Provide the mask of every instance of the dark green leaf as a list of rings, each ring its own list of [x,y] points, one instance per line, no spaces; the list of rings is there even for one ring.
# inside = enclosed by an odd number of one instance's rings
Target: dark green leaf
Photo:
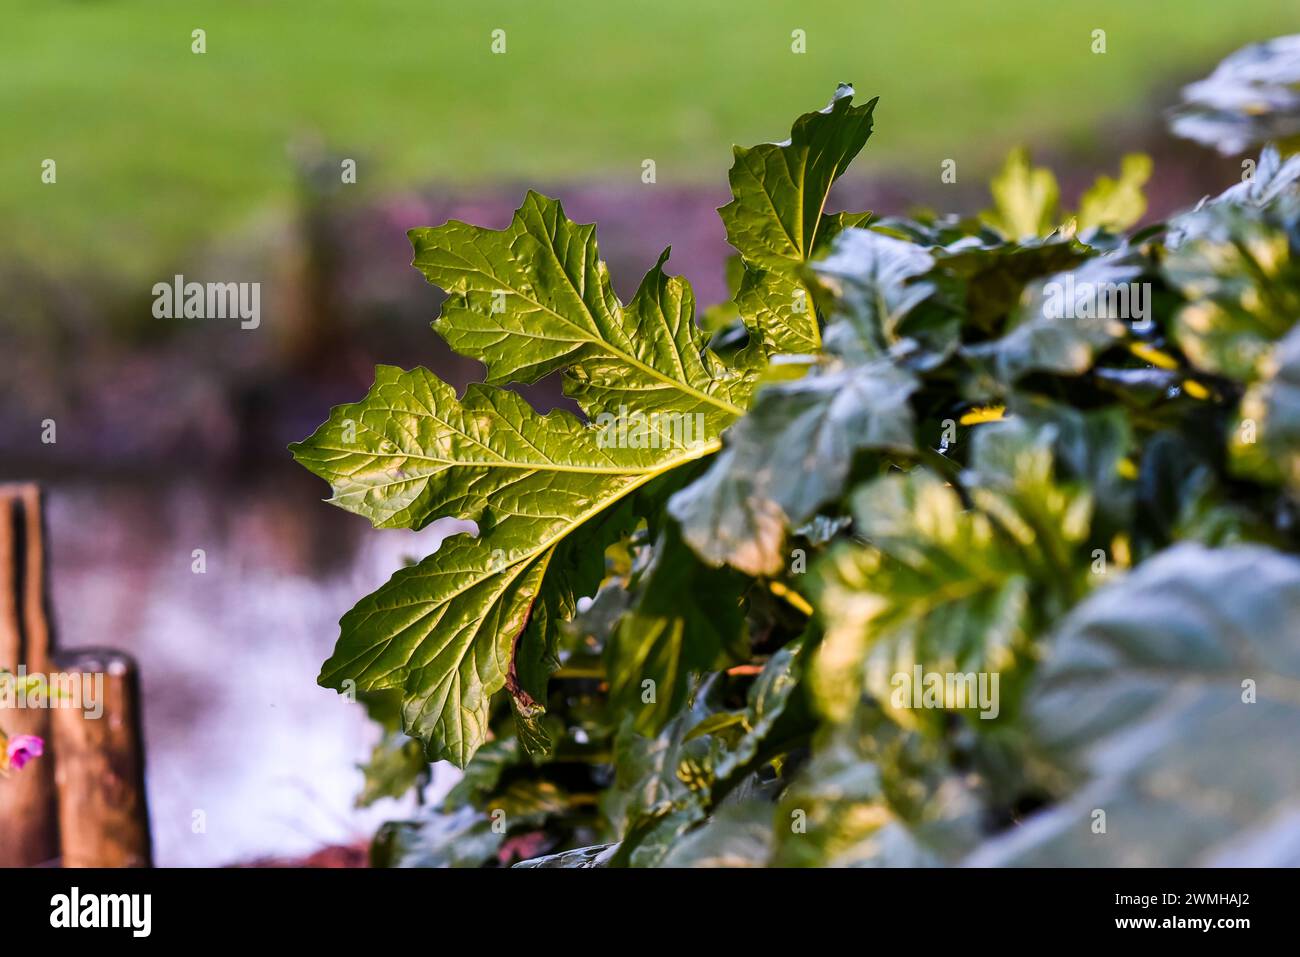
[[[1257,379],[1275,341],[1282,337],[1300,317],[1300,261],[1295,254],[1300,238],[1294,227],[1300,219],[1300,202],[1269,209],[1220,203],[1182,217],[1176,221],[1185,238],[1168,252],[1162,269],[1167,280],[1188,302],[1178,311],[1173,326],[1174,339],[1193,364],[1208,372],[1247,382]]]
[[[1142,271],[1139,266],[1118,264],[1106,259],[1095,259],[1068,273],[1059,273],[1033,286],[1008,333],[996,340],[967,347],[966,354],[975,361],[989,364],[996,378],[1009,385],[1030,372],[1045,372],[1063,375],[1078,375],[1090,368],[1096,355],[1125,334],[1127,319],[1141,320],[1136,311],[1139,306],[1150,318],[1150,285],[1136,282]]]
[[[675,868],[760,867],[768,864],[773,844],[772,818],[774,809],[769,802],[757,800],[726,805],[720,809],[704,824],[677,842],[663,860],[661,866]]]
[[[823,714],[835,721],[846,721],[865,692],[886,705],[904,681],[912,681],[915,667],[936,673],[1001,672],[1011,668],[1028,640],[1030,582],[1020,550],[1000,534],[986,515],[965,509],[955,491],[924,470],[882,478],[864,487],[853,497],[860,534],[870,546],[838,546],[813,570],[812,593],[826,633],[811,663],[812,695]],[[903,695],[892,710],[897,720],[910,725],[922,719],[912,709],[911,695]],[[978,701],[967,701],[962,706],[978,711]],[[959,706],[944,699],[940,707]]]
[[[932,283],[910,281],[928,272],[934,265],[934,258],[920,246],[868,230],[849,229],[835,239],[829,255],[814,265],[814,273],[837,295],[836,320],[826,330],[827,347],[846,357],[868,357],[882,354],[896,344],[899,338],[898,327],[907,314],[935,290]]]
[[[738,650],[744,639],[744,614],[741,600],[747,581],[735,572],[703,565],[681,540],[674,528],[659,537],[651,561],[634,586],[638,596],[630,612],[622,617],[605,650],[611,702],[619,711],[633,716],[633,726],[639,733],[654,736],[683,706],[693,675],[715,666],[726,650]]]
[[[1300,493],[1300,328],[1295,328],[1280,341],[1261,369],[1261,380],[1250,388],[1243,398],[1239,416],[1232,433],[1230,447],[1234,468],[1239,473],[1270,481],[1282,481],[1295,493]]]
[[[1032,698],[1030,720],[1043,742],[1087,773],[1085,786],[1070,800],[1035,817],[975,855],[972,863],[1030,865],[1069,863],[1112,866],[1297,865],[1300,831],[1293,805],[1300,783],[1300,649],[1294,625],[1300,614],[1300,560],[1256,545],[1213,550],[1185,543],[1161,553],[1112,586],[1098,591],[1062,621]],[[1104,811],[1104,832],[1098,831],[1098,811]]]
[[[938,744],[915,733],[903,730],[865,706],[846,724],[837,726],[819,743],[813,757],[781,802],[777,818],[778,849],[774,862],[780,866],[928,867],[950,862],[978,841],[980,803],[969,783],[953,772]]]
[[[726,564],[752,575],[773,575],[786,564],[782,549],[787,529],[810,520],[822,504],[841,492],[856,453],[866,449],[910,451],[913,447],[913,418],[907,400],[918,385],[914,376],[882,359],[859,366],[840,367],[761,389],[750,413],[729,432],[727,446],[701,478],[671,499],[669,509],[682,526],[685,541],[707,561]]]

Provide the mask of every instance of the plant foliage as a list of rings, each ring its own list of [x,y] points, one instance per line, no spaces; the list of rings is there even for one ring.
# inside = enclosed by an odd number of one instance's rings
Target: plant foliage
[[[368,770],[366,801],[420,786],[429,761],[450,760],[465,773],[445,800],[380,833],[375,860],[399,865],[639,866],[1300,863],[1294,796],[1300,784],[1300,515],[1300,160],[1267,146],[1249,178],[1187,212],[1138,230],[1150,160],[1131,156],[1063,213],[1056,178],[1017,151],[993,181],[991,209],[975,218],[828,213],[830,188],[872,135],[874,107],[842,85],[826,109],[799,117],[786,141],[736,149],[722,220],[734,249],[734,304],[698,324],[690,284],[665,272],[666,251],[626,305],[615,296],[591,226],[571,223],[558,202],[531,192],[504,231],[458,223],[411,231],[415,266],[448,295],[434,329],[488,372],[462,396],[424,369],[380,368],[366,398],[340,408],[292,454],[333,487],[332,501],[383,528],[420,528],[441,517],[474,521],[479,534],[454,536],[348,612],[320,683],[362,692],[387,731]],[[1229,110],[1217,87],[1285,74],[1297,37],[1234,58],[1191,94]],[[510,386],[555,374],[582,413],[538,414]],[[1279,102],[1267,129],[1291,133],[1295,101]]]

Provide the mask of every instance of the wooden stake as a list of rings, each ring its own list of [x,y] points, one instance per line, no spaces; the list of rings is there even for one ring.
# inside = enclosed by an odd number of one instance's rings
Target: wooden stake
[[[54,646],[52,634],[48,580],[48,554],[43,494],[39,486],[34,483],[7,487],[17,499],[21,515],[20,533],[24,551],[22,593],[22,615],[27,669],[29,673],[48,673]]]
[[[15,673],[21,664],[28,674],[46,674],[51,652],[51,631],[47,614],[45,543],[40,491],[35,485],[0,485],[0,666]],[[28,866],[55,862],[59,852],[58,824],[49,710],[0,708],[0,723],[8,735],[33,734],[46,740],[47,754],[0,782],[0,867]]]
[[[55,654],[56,669],[59,673],[102,675],[102,717],[87,716],[85,708],[59,708],[52,711],[63,865],[67,867],[151,867],[152,855],[144,777],[144,756],[137,669],[133,658],[113,650],[84,649]]]

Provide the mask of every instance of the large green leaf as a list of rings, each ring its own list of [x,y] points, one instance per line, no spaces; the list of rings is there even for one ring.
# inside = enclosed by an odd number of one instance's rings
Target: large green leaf
[[[460,402],[449,387],[422,369],[407,372],[380,366],[375,387],[362,403],[337,407],[316,435],[293,447],[297,459],[332,483],[335,503],[372,518],[377,525],[420,527],[439,515],[478,521],[479,538],[452,537],[436,554],[401,572],[342,619],[339,645],[322,670],[321,682],[331,688],[403,688],[406,731],[427,741],[430,755],[463,765],[485,735],[489,698],[508,681],[516,642],[529,619],[558,544],[621,499],[665,473],[716,448],[717,439],[674,447],[671,431],[661,436],[667,448],[633,449],[602,444],[602,432],[560,411],[538,417],[521,397],[508,391],[473,384]],[[559,588],[557,611],[572,606],[572,589]],[[566,576],[574,563],[562,556],[554,574]],[[603,554],[597,543],[587,553]]]
[[[1174,115],[1170,126],[1175,134],[1216,148],[1228,155],[1239,153],[1251,146],[1270,140],[1287,140],[1292,149],[1300,144],[1300,35],[1279,37],[1244,47],[1224,59],[1209,77],[1186,87],[1183,92],[1184,104]]]
[[[633,727],[641,734],[655,735],[683,705],[693,675],[715,666],[727,651],[743,651],[744,619],[742,596],[748,582],[735,571],[704,566],[682,542],[676,530],[670,527],[659,537],[648,565],[632,584],[638,599],[614,630],[605,649],[611,703],[623,713],[633,715]]]
[[[1292,329],[1276,346],[1263,367],[1261,380],[1249,388],[1242,400],[1239,419],[1232,433],[1230,448],[1234,468],[1238,473],[1272,481],[1284,481],[1293,492],[1300,493],[1300,327]]]
[[[478,522],[481,533],[493,528],[509,529],[522,539],[545,540],[559,518],[562,528],[679,464],[705,456],[718,448],[717,431],[693,419],[645,419],[645,430],[593,427],[560,410],[540,417],[518,393],[475,383],[469,386],[463,398],[427,370],[379,366],[374,387],[361,402],[338,406],[311,437],[290,447],[297,461],[332,485],[332,503],[370,519],[376,527],[420,529],[441,516]],[[644,447],[629,447],[635,436]]]
[[[934,291],[933,283],[912,281],[928,272],[934,265],[934,257],[921,246],[869,230],[848,229],[835,238],[829,254],[812,266],[816,275],[836,296],[835,320],[826,331],[827,346],[842,355],[870,356],[883,354],[896,345],[900,337],[899,326],[907,314]]]
[[[1274,343],[1300,318],[1300,259],[1297,255],[1296,225],[1300,220],[1300,202],[1285,202],[1270,208],[1218,203],[1175,220],[1184,238],[1168,252],[1163,265],[1164,277],[1188,300],[1175,317],[1173,332],[1177,343],[1196,366],[1209,372],[1247,382],[1257,379]]]
[[[748,272],[736,301],[741,314],[768,352],[815,352],[820,344],[820,331],[802,271],[818,249],[844,227],[865,223],[866,215],[826,215],[825,208],[832,186],[871,136],[875,98],[860,106],[852,106],[853,87],[841,84],[827,108],[797,118],[788,141],[735,148],[729,179],[734,199],[719,210],[730,243],[737,249]]]
[[[887,705],[900,674],[910,679],[917,664],[926,672],[955,673],[977,672],[998,673],[1011,668],[1028,639],[1030,581],[1019,552],[983,513],[966,510],[956,492],[927,472],[919,470],[908,475],[880,478],[855,495],[855,509],[867,547],[841,545],[816,566],[812,586],[814,601],[824,620],[825,636],[812,661],[811,680],[814,698],[823,714],[837,721],[847,720],[864,692]],[[896,711],[897,721],[911,724],[921,718],[909,712],[913,699],[909,695]]]
[[[1061,623],[1031,699],[1029,721],[1045,746],[1085,774],[1085,785],[1070,800],[1033,818],[976,854],[972,863],[1003,865],[1071,864],[1142,866],[1254,865],[1297,866],[1300,857],[1300,644],[1294,624],[1300,619],[1300,560],[1264,547],[1242,546],[1215,550],[1184,543],[1155,556],[1117,583],[1096,592]]]
[[[1049,169],[1032,166],[1028,151],[1022,148],[1012,151],[999,174],[991,181],[990,188],[994,201],[994,208],[984,213],[982,218],[1009,239],[1017,241],[1048,235],[1056,226],[1058,221],[1059,187],[1055,177]]]
[[[1095,259],[1068,273],[1059,273],[1033,285],[1007,333],[998,339],[965,348],[965,355],[980,364],[987,363],[994,377],[1009,385],[1030,372],[1046,372],[1063,375],[1080,375],[1090,368],[1096,355],[1123,336],[1127,328],[1124,320],[1138,318],[1134,315],[1135,299],[1141,299],[1143,311],[1150,311],[1149,283],[1143,288],[1137,282],[1142,268],[1106,259]]]
[[[726,421],[742,412],[748,389],[746,377],[727,369],[705,346],[707,337],[694,323],[694,295],[685,280],[662,273],[667,252],[647,275],[629,306],[623,308],[613,291],[606,265],[599,259],[594,226],[569,222],[559,202],[530,191],[506,230],[492,230],[454,221],[439,227],[410,230],[414,265],[449,295],[435,327],[456,351],[486,363],[489,384],[530,383],[553,371],[565,369],[565,389],[591,418],[602,412],[617,414],[621,405],[647,414],[654,411],[703,412]]]
[[[1103,175],[1082,195],[1077,216],[1077,228],[1081,231],[1099,227],[1115,232],[1127,229],[1139,221],[1146,210],[1147,204],[1142,189],[1152,173],[1152,160],[1144,154],[1129,154],[1122,159],[1120,176],[1116,179]]]
[[[772,819],[773,809],[769,801],[752,800],[724,805],[703,825],[677,841],[659,865],[671,868],[708,868],[763,867],[769,862],[773,842]]]
[[[816,745],[814,754],[783,798],[776,819],[777,852],[773,862],[779,866],[923,867],[940,865],[958,857],[977,842],[980,806],[970,780],[954,772],[938,743],[894,724],[864,705],[844,724],[831,726]]]
[[[773,575],[784,566],[783,546],[787,529],[811,519],[818,507],[841,491],[856,452],[868,449],[910,451],[913,447],[913,417],[907,400],[918,384],[914,375],[882,359],[860,365],[833,367],[791,382],[771,385],[759,391],[751,412],[730,431],[726,448],[713,462],[703,477],[670,499],[669,509],[682,525],[684,538],[700,556],[713,563],[726,563],[752,575]]]
[[[1030,657],[1038,622],[1082,589],[1086,568],[1074,552],[1088,532],[1092,501],[1087,492],[1055,480],[1053,448],[1057,430],[1014,420],[983,427],[977,435],[971,470],[961,478],[977,508],[967,508],[956,490],[926,470],[882,477],[856,491],[853,498],[855,529],[866,546],[840,545],[814,568],[813,593],[826,633],[812,663],[812,690],[822,712],[834,720],[845,720],[865,692],[877,700],[901,724],[917,726],[931,722],[914,707],[924,696],[914,692],[915,674],[974,675],[984,686],[960,688],[964,704],[945,686],[938,708],[958,707],[989,722],[1000,716],[1003,700],[1011,701],[1023,665]]]
[[[439,327],[455,347],[487,363],[490,381],[530,380],[563,367],[567,389],[595,421],[585,423],[562,411],[539,417],[519,395],[490,385],[472,384],[463,398],[424,369],[378,368],[374,388],[362,402],[338,407],[312,437],[291,447],[296,459],[331,483],[333,503],[369,518],[376,526],[419,528],[442,516],[475,521],[478,538],[453,537],[434,555],[401,572],[342,619],[339,644],[322,671],[321,684],[340,689],[403,689],[403,729],[426,742],[430,757],[464,765],[485,737],[491,695],[509,686],[524,735],[535,750],[548,747],[540,727],[550,627],[572,615],[577,597],[595,592],[603,573],[603,549],[636,523],[630,497],[663,475],[718,449],[721,430],[740,413],[753,377],[729,369],[707,349],[693,318],[693,298],[684,280],[663,275],[661,258],[626,309],[613,294],[590,228],[568,222],[557,203],[531,193],[508,229],[499,232],[457,223],[412,233],[417,265],[450,292]],[[528,623],[544,614],[543,627]]]

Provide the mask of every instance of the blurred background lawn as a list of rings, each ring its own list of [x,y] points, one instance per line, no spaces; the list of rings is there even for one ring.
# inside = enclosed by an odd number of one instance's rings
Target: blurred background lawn
[[[811,0],[737,3],[708,0],[476,0],[472,3],[431,0],[278,0],[2,0],[0,9],[0,222],[5,244],[50,265],[74,264],[114,273],[147,274],[182,249],[291,203],[295,171],[286,144],[318,136],[331,150],[357,159],[366,188],[381,191],[418,183],[550,182],[590,179],[637,183],[643,158],[655,158],[661,183],[721,182],[732,144],[783,138],[790,118],[824,101],[840,79],[882,98],[876,135],[859,167],[936,168],[939,159],[960,154],[983,179],[998,153],[1028,137],[1085,145],[1097,138],[1100,120],[1139,111],[1160,87],[1198,73],[1238,44],[1293,29],[1299,17],[1295,0],[985,0]],[[58,189],[40,183],[40,162],[58,160]],[[191,54],[191,30],[206,29],[207,53]],[[508,53],[492,55],[490,33],[504,28]],[[1107,54],[1091,53],[1092,30],[1106,30]],[[807,54],[791,53],[793,29],[806,31]]]

